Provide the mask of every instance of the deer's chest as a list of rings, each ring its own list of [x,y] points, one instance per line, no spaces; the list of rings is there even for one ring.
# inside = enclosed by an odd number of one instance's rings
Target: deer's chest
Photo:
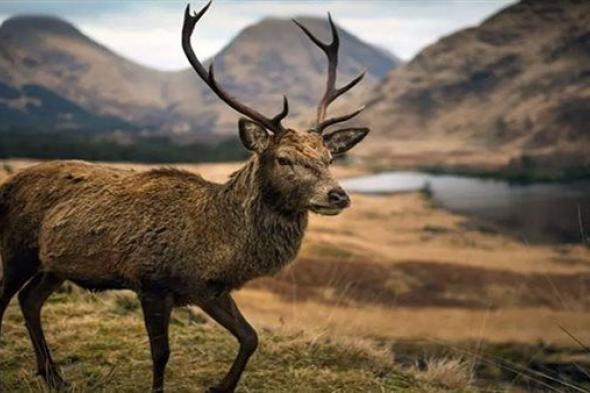
[[[295,259],[301,246],[306,226],[306,220],[299,220],[290,222],[279,222],[269,226],[257,227],[244,241],[240,250],[235,255],[233,264],[236,281],[234,285],[241,286],[246,282],[257,277],[273,275],[277,273],[284,267]]]

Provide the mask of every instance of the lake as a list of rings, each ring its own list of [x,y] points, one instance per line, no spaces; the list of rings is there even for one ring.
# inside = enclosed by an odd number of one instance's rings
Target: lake
[[[478,223],[480,229],[501,231],[518,237],[525,242],[579,243],[590,236],[590,181],[579,181],[563,183],[537,183],[517,184],[502,180],[463,176],[430,174],[419,172],[387,172],[378,174],[346,179],[342,181],[342,185],[348,192],[365,193],[388,193],[424,191],[430,195],[435,205],[474,219]]]

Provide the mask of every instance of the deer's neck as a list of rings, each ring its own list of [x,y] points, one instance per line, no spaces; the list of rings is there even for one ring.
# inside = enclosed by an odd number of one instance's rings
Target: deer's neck
[[[259,165],[259,158],[254,156],[247,162],[245,166],[233,174],[230,179],[224,186],[223,193],[237,205],[243,211],[244,239],[243,247],[245,262],[252,265],[253,275],[265,275],[274,273],[295,258],[301,243],[307,223],[308,212],[295,212],[282,209],[276,203],[270,195],[265,194],[265,189]]]

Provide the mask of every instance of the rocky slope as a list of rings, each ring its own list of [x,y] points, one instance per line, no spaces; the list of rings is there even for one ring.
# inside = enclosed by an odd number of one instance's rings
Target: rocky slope
[[[46,16],[18,16],[6,20],[0,28],[0,108],[3,115],[3,128],[15,126],[35,126],[39,128],[91,129],[102,128],[150,130],[180,137],[205,137],[235,131],[236,115],[207,90],[191,69],[175,72],[163,72],[143,67],[116,54],[92,40],[66,21]],[[303,112],[318,100],[325,71],[322,55],[289,20],[267,19],[242,31],[216,58],[218,80],[231,92],[267,113],[272,113],[280,107],[280,94],[289,93],[294,112]],[[374,84],[399,62],[395,57],[365,43],[343,30],[341,72],[343,78],[348,78],[363,68],[368,68],[367,86]],[[302,17],[302,21],[321,36],[328,35],[327,21]],[[30,93],[31,89],[48,93],[45,99]],[[64,104],[56,107],[52,103],[53,98]]]
[[[391,72],[383,83],[368,96],[369,106],[361,120],[372,124],[373,134],[364,150],[365,155],[389,157],[399,165],[534,166],[538,163],[545,167],[576,166],[590,165],[590,39],[590,3],[573,1],[524,1],[507,8],[484,21],[481,25],[454,33],[426,48],[407,64]]]

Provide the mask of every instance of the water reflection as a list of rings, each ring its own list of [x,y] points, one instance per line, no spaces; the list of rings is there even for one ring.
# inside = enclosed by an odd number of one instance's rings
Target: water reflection
[[[582,181],[567,183],[549,183],[515,184],[499,180],[447,175],[434,175],[417,172],[389,172],[379,174],[347,179],[341,183],[349,192],[370,193],[386,193],[416,191],[425,189],[431,194],[434,204],[452,211],[478,219],[503,231],[519,237],[527,242],[580,243],[584,233],[586,237],[590,235],[590,182]]]

